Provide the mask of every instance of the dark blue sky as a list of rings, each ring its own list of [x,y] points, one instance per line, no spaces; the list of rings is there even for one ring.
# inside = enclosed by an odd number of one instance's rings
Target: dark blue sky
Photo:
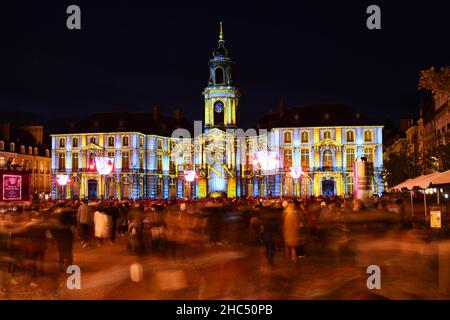
[[[450,64],[449,18],[450,6],[443,1],[385,1],[344,1],[272,1],[268,3],[244,1],[177,2],[129,1],[34,1],[30,3],[18,0],[2,4],[0,12],[1,57],[0,84],[0,110],[39,112],[47,118],[66,116],[77,117],[97,111],[109,111],[115,108],[133,111],[149,110],[157,103],[168,113],[176,106],[181,107],[187,117],[193,120],[203,118],[203,101],[201,93],[208,80],[208,62],[217,42],[219,20],[223,20],[226,44],[237,64],[237,83],[242,92],[241,121],[243,126],[252,126],[257,118],[283,96],[289,106],[318,102],[343,102],[379,120],[417,114],[418,78],[420,69]],[[79,4],[82,10],[82,31],[66,30],[66,7],[71,4]],[[371,31],[366,28],[366,7],[371,4],[379,4],[382,11],[382,30]]]

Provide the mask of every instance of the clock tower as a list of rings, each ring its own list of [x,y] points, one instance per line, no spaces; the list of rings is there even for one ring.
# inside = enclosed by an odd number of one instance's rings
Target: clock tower
[[[214,128],[224,129],[237,127],[237,116],[239,105],[239,99],[240,95],[239,90],[235,87],[234,76],[234,70],[235,64],[230,58],[228,49],[226,49],[223,35],[222,22],[220,22],[220,29],[218,46],[213,53],[213,57],[209,63],[210,74],[208,84],[203,93],[205,102],[205,126],[207,129]]]

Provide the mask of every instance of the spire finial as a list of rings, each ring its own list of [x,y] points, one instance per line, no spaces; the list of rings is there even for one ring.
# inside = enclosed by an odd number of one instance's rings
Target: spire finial
[[[219,40],[224,40],[223,33],[223,28],[222,21],[220,21],[220,27]]]

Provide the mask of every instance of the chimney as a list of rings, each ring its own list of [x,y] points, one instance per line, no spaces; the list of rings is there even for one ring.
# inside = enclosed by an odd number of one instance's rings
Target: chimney
[[[278,109],[279,116],[281,119],[284,115],[285,109],[285,102],[283,98],[282,98],[279,103],[279,111]]]
[[[10,139],[10,123],[8,122],[4,122],[0,123],[0,134],[3,139],[8,140]]]
[[[42,145],[43,143],[44,130],[43,125],[28,125],[24,126],[21,126],[22,129],[27,131],[28,132],[35,138],[36,142],[38,145]]]
[[[181,121],[182,117],[182,112],[180,108],[178,107],[174,109],[173,115],[175,119],[179,122]]]
[[[161,110],[159,106],[157,105],[153,107],[153,115],[154,121],[159,121],[161,117]]]

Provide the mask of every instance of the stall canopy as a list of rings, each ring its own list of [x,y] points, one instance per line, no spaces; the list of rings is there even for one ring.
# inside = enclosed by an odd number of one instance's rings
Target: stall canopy
[[[398,190],[406,189],[411,190],[417,187],[423,189],[429,188],[430,186],[439,185],[450,184],[450,170],[440,173],[438,172],[426,175],[423,175],[413,179],[409,179],[391,188],[391,191]]]

